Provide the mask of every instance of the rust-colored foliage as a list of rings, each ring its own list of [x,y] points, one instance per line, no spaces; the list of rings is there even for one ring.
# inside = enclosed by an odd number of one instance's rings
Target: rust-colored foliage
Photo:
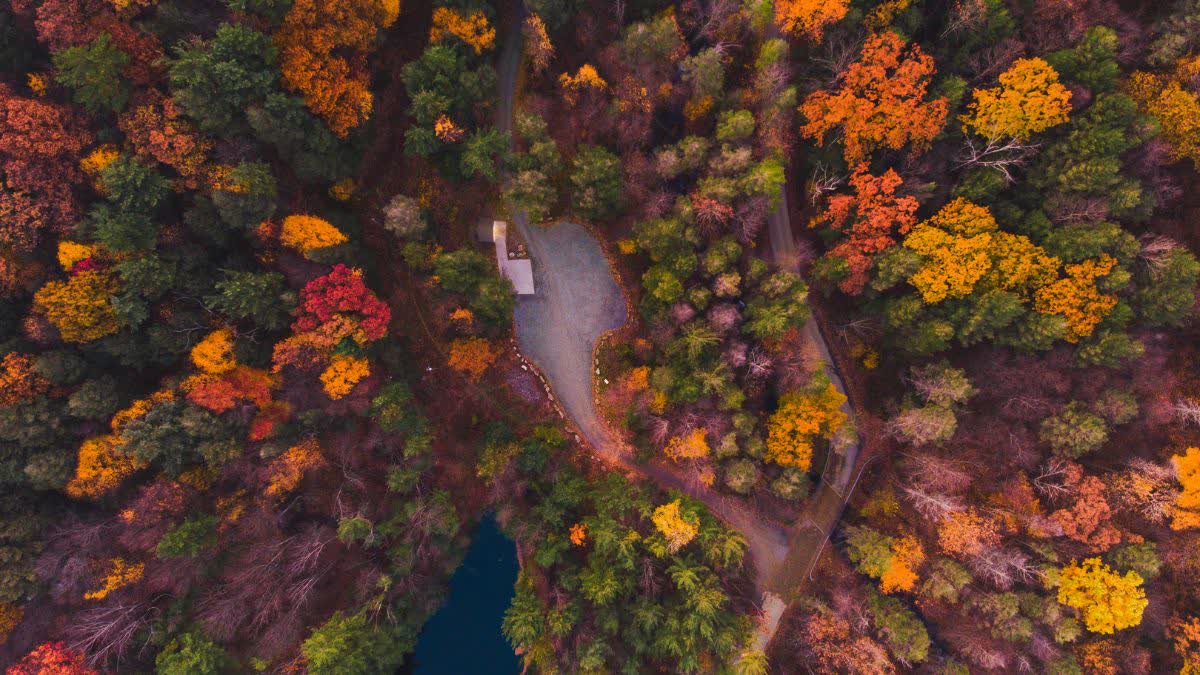
[[[0,83],[0,172],[0,245],[26,251],[33,249],[44,231],[62,231],[79,218],[79,205],[72,191],[73,186],[82,184],[85,178],[77,165],[82,149],[91,143],[91,135],[82,119],[66,107],[41,99],[17,97],[7,85]]]
[[[454,341],[449,348],[448,365],[453,369],[463,374],[470,382],[477,382],[497,358],[498,353],[486,339],[480,338],[463,338]]]
[[[49,382],[34,369],[34,360],[32,356],[15,352],[8,352],[0,362],[0,406],[10,406],[29,401],[48,390]]]
[[[240,401],[246,401],[262,409],[271,403],[271,388],[274,383],[270,374],[263,370],[239,365],[233,369],[218,375],[206,373],[194,375],[184,380],[181,386],[188,400],[215,413],[221,413],[231,409]]]
[[[918,206],[916,199],[910,196],[898,196],[894,193],[903,181],[897,173],[890,169],[880,176],[871,175],[865,165],[859,165],[849,179],[854,195],[837,195],[830,198],[826,209],[810,223],[810,227],[825,226],[842,232],[845,237],[830,250],[828,255],[843,259],[847,264],[850,274],[839,283],[839,288],[847,294],[856,295],[861,293],[868,280],[868,271],[875,258],[897,243],[895,236],[907,234],[916,223],[915,213]]]
[[[891,673],[896,671],[883,647],[867,636],[853,634],[849,622],[824,607],[819,607],[804,622],[799,634],[803,637],[803,645],[815,658],[814,665],[816,672]]]
[[[1062,529],[1064,535],[1087,546],[1090,552],[1104,552],[1121,541],[1121,534],[1112,523],[1112,514],[1111,509],[1104,495],[1104,486],[1101,480],[1093,476],[1086,476],[1078,483],[1076,501],[1071,507],[1057,510],[1050,514],[1050,519]]]
[[[372,48],[380,30],[395,20],[398,10],[376,0],[296,0],[273,38],[280,49],[280,67],[285,87],[301,95],[309,109],[322,118],[340,138],[364,122],[372,110],[373,98],[368,86],[365,56]]]
[[[938,524],[938,537],[939,545],[944,552],[959,558],[965,558],[978,555],[1000,543],[1000,537],[995,521],[980,515],[975,509],[950,513]]]
[[[213,143],[203,136],[184,118],[172,99],[165,97],[153,90],[144,101],[133,103],[118,121],[120,128],[139,156],[151,158],[174,169],[179,173],[181,186],[191,189],[199,189],[205,172],[204,167]]]
[[[868,37],[858,60],[842,72],[836,92],[818,91],[810,95],[799,108],[807,121],[800,129],[803,136],[823,144],[828,133],[836,127],[842,127],[845,159],[849,165],[856,165],[867,160],[872,152],[881,148],[898,150],[911,143],[914,152],[924,149],[943,127],[948,111],[946,98],[925,100],[935,68],[933,60],[914,44],[906,48],[900,37],[890,31]]]

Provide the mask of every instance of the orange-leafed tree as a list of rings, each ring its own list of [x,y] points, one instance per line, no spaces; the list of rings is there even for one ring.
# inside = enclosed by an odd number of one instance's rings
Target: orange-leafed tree
[[[121,440],[119,436],[112,434],[85,439],[79,449],[75,474],[65,487],[66,494],[75,499],[95,500],[114,491],[124,480],[142,467],[136,460],[120,451]]]
[[[805,37],[813,42],[820,42],[825,27],[842,19],[848,11],[848,0],[775,0],[774,7],[775,21],[783,32],[790,35]]]
[[[59,331],[63,339],[68,342],[89,342],[114,333],[120,329],[121,322],[111,302],[112,296],[118,292],[119,285],[114,274],[105,270],[88,270],[72,275],[67,281],[53,281],[44,285],[34,296],[34,305]]]
[[[892,555],[890,563],[880,577],[880,590],[884,593],[891,593],[897,591],[912,591],[919,578],[918,570],[925,558],[924,550],[914,535],[906,535],[895,539],[892,543]]]
[[[333,356],[328,367],[320,374],[320,380],[327,395],[334,400],[341,399],[351,392],[356,385],[370,374],[370,366],[366,358],[338,354]]]
[[[800,631],[804,646],[812,655],[817,672],[894,673],[895,669],[884,647],[867,636],[852,632],[850,623],[824,605],[818,605],[804,622]]]
[[[35,370],[33,356],[16,352],[8,352],[0,362],[0,406],[10,406],[29,401],[48,390],[49,382]]]
[[[454,341],[450,347],[448,357],[448,365],[453,369],[463,374],[470,382],[477,382],[497,358],[498,354],[489,341],[482,338],[463,338]]]
[[[1117,304],[1117,296],[1102,292],[1097,285],[1097,279],[1106,275],[1116,267],[1116,260],[1106,254],[1095,260],[1087,260],[1064,267],[1065,276],[1036,290],[1034,308],[1038,313],[1062,315],[1066,320],[1068,329],[1064,339],[1069,342],[1074,343],[1092,334],[1097,326],[1104,320]]]
[[[1172,156],[1176,159],[1190,158],[1195,166],[1200,167],[1200,99],[1195,90],[1187,88],[1186,83],[1196,77],[1195,69],[1190,64],[1200,64],[1200,56],[1181,63],[1174,74],[1160,74],[1137,72],[1130,76],[1127,89],[1142,110],[1158,121],[1164,138],[1171,144]]]
[[[315,250],[338,245],[346,242],[347,238],[340,230],[324,219],[309,215],[292,215],[284,218],[280,231],[280,240],[283,245],[305,254]]]
[[[1024,141],[1034,135],[1067,121],[1070,108],[1071,92],[1060,83],[1057,71],[1042,58],[1019,59],[1007,70],[999,76],[999,86],[987,89],[976,89],[967,114],[961,118],[965,128],[989,139],[1008,138]]]
[[[1121,541],[1121,534],[1112,523],[1112,512],[1104,493],[1105,489],[1102,481],[1094,476],[1085,476],[1079,483],[1076,489],[1076,502],[1068,508],[1060,509],[1050,514],[1050,519],[1062,529],[1064,535],[1087,546],[1090,552],[1104,552]]]
[[[1193,529],[1200,526],[1200,448],[1190,447],[1183,454],[1173,456],[1171,460],[1181,489],[1172,506],[1171,515],[1171,528],[1175,530]]]
[[[316,440],[308,439],[290,448],[270,463],[268,470],[269,474],[268,483],[264,491],[267,496],[278,498],[288,495],[296,488],[307,473],[326,464]]]
[[[608,82],[602,78],[594,66],[584,63],[577,71],[575,75],[571,75],[565,72],[559,75],[559,83],[563,93],[564,100],[570,105],[575,105],[582,94],[589,91],[596,92],[607,90]]]
[[[1000,535],[995,521],[980,515],[974,508],[968,510],[951,512],[938,524],[938,542],[942,551],[959,558],[976,556],[998,545],[1000,541]]]
[[[309,109],[323,119],[334,133],[341,137],[364,122],[372,111],[373,97],[369,90],[365,56],[373,47],[379,31],[394,22],[398,13],[398,3],[375,0],[295,0],[274,38],[280,50],[280,68],[285,86],[301,95]]]
[[[706,431],[702,428],[696,428],[683,435],[670,438],[663,451],[667,456],[676,461],[687,459],[697,459],[709,456],[710,448],[706,440]]]
[[[524,21],[522,29],[524,40],[523,45],[531,67],[535,73],[542,73],[548,68],[554,55],[554,48],[549,36],[545,23],[537,14],[530,14]]]
[[[898,150],[910,144],[915,152],[925,148],[943,127],[948,111],[946,98],[926,100],[930,82],[935,72],[934,60],[915,45],[907,47],[899,36],[889,31],[868,38],[858,59],[841,74],[836,91],[817,91],[810,95],[799,108],[807,121],[800,129],[803,136],[823,144],[828,133],[838,126],[842,128],[845,159],[849,165],[856,165],[867,160],[873,151],[883,148]]]
[[[144,573],[145,565],[139,562],[130,562],[118,557],[111,560],[107,566],[107,571],[97,587],[90,591],[84,593],[84,599],[91,600],[102,600],[112,593],[140,581]]]
[[[205,373],[216,375],[233,370],[237,365],[234,353],[234,343],[232,331],[228,328],[221,328],[210,333],[193,347],[190,353],[190,359],[196,367]]]
[[[830,198],[826,209],[810,223],[810,227],[824,226],[841,232],[845,236],[826,255],[845,261],[849,274],[839,282],[839,288],[847,294],[856,295],[861,293],[868,280],[868,271],[876,257],[896,244],[895,235],[906,235],[916,223],[917,200],[910,196],[897,196],[895,191],[903,181],[895,171],[890,169],[880,176],[870,174],[865,165],[859,165],[849,180],[854,195],[837,195]]]

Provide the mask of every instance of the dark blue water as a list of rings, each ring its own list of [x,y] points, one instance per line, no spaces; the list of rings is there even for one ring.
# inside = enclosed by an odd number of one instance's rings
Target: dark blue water
[[[451,579],[447,601],[423,628],[411,661],[415,675],[515,675],[520,672],[520,662],[500,630],[503,616],[511,601],[518,568],[515,545],[500,530],[494,519],[489,516],[482,520],[475,533],[466,557]]]

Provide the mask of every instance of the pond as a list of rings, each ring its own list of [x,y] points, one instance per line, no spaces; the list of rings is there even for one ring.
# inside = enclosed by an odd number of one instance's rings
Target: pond
[[[521,671],[519,659],[501,632],[503,616],[511,601],[518,570],[515,544],[503,534],[493,517],[487,516],[480,522],[464,560],[451,579],[447,601],[424,626],[406,672],[422,675],[464,674],[515,675]]]

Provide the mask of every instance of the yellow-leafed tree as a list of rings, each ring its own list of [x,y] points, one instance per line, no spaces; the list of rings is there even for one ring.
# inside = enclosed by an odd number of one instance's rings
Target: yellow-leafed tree
[[[1114,631],[1139,625],[1148,602],[1142,588],[1143,578],[1135,571],[1128,571],[1123,576],[1112,570],[1098,558],[1088,558],[1080,562],[1073,562],[1061,569],[1057,600],[1080,611],[1087,629],[1092,632],[1110,634]]]
[[[965,127],[986,138],[1011,138],[1024,141],[1036,134],[1067,121],[1070,108],[1071,93],[1060,83],[1057,71],[1042,58],[1019,59],[1006,71],[999,76],[999,86],[987,89],[976,89],[968,114],[961,118]]]
[[[685,518],[681,511],[681,500],[677,499],[672,502],[657,507],[652,516],[652,520],[656,528],[666,538],[668,551],[674,554],[690,542],[699,533],[699,523],[694,519]]]
[[[813,440],[818,437],[830,438],[846,421],[846,415],[839,409],[847,400],[831,382],[812,393],[792,392],[783,396],[778,407],[769,420],[768,435],[764,460],[785,466],[807,471],[811,464]]]

